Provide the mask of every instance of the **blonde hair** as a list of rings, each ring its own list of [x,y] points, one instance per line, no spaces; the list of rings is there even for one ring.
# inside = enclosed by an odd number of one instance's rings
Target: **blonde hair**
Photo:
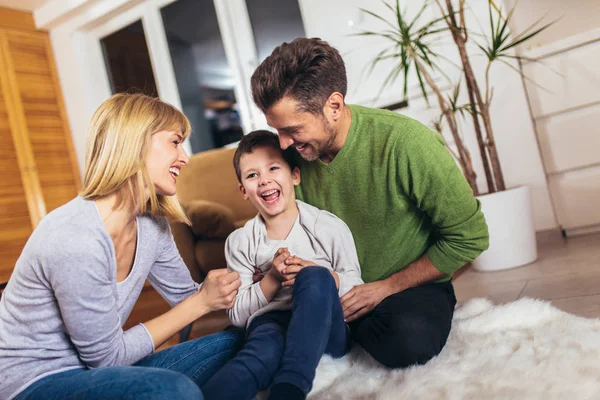
[[[145,163],[152,134],[164,130],[181,132],[184,139],[189,136],[191,129],[189,121],[185,115],[174,107],[157,99],[142,94],[120,93],[109,98],[97,109],[92,118],[87,140],[86,158],[83,188],[81,195],[84,199],[93,200],[115,193],[119,195],[116,207],[120,207],[129,199],[139,206],[139,213],[160,216],[166,216],[172,220],[190,223],[177,197],[157,194],[150,179]],[[147,191],[148,201],[142,201]]]

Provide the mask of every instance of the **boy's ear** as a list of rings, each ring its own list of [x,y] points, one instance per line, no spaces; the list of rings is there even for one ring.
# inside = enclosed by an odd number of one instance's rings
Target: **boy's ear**
[[[294,168],[292,171],[292,181],[294,185],[295,186],[299,185],[301,181],[301,177],[299,168],[298,167],[294,167]]]
[[[245,189],[243,185],[240,182],[239,187],[239,189],[244,200],[248,200],[249,199]]]

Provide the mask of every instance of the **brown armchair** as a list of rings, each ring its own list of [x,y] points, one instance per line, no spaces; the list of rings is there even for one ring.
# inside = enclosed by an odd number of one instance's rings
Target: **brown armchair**
[[[188,165],[182,169],[177,184],[177,191],[179,198],[191,221],[193,226],[180,223],[171,223],[173,235],[179,251],[193,278],[196,282],[201,282],[209,270],[226,267],[224,252],[225,239],[235,229],[242,226],[248,220],[254,217],[257,212],[250,202],[243,199],[238,188],[238,183],[234,170],[232,161],[235,149],[214,149],[191,156]]]

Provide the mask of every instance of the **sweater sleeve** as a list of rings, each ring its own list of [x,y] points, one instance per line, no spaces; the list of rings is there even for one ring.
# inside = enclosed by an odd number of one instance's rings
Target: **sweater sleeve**
[[[252,248],[252,242],[246,233],[243,228],[235,231],[230,235],[226,241],[225,250],[225,256],[229,270],[238,272],[242,283],[235,300],[234,306],[227,313],[233,325],[237,327],[245,327],[248,320],[253,314],[268,304],[268,302],[261,289],[259,282],[253,282],[253,277],[255,264],[254,257],[256,250]]]
[[[77,350],[81,360],[89,368],[96,368],[108,366],[129,366],[153,352],[154,348],[152,340],[144,326],[140,323],[124,332],[117,307],[114,278],[110,275],[113,264],[112,253],[107,245],[92,234],[87,235],[79,233],[76,237],[61,237],[61,243],[53,243],[51,238],[47,245],[61,250],[49,252],[41,262],[53,267],[47,268],[49,281],[53,291],[69,338]]]
[[[340,281],[338,293],[340,297],[350,291],[353,287],[364,283],[361,277],[361,271],[354,241],[352,234],[348,226],[340,219],[328,212],[321,210],[315,224],[315,233],[321,237],[320,241],[323,243],[328,243],[329,253],[332,263],[332,269],[338,274]]]
[[[161,218],[160,224],[162,231],[160,243],[162,243],[160,252],[148,275],[148,279],[153,286],[171,306],[177,305],[186,298],[196,292],[199,288],[201,284],[194,282],[188,269],[182,259],[174,241],[171,231],[166,219]]]
[[[478,200],[474,197],[471,189],[458,166],[445,146],[441,137],[437,134],[416,121],[405,129],[412,130],[400,136],[397,145],[399,182],[401,187],[415,203],[418,208],[430,217],[433,228],[433,242],[427,251],[427,255],[438,270],[448,276],[466,263],[472,261],[489,246],[487,225]]]

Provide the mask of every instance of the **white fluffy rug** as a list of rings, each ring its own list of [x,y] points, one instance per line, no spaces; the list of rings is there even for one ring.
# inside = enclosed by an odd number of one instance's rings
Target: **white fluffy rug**
[[[341,399],[542,399],[600,399],[600,319],[587,319],[562,312],[547,302],[525,298],[508,304],[495,306],[486,299],[474,299],[457,308],[448,342],[441,354],[424,365],[401,370],[389,371],[380,366],[363,351],[357,348],[341,359],[335,360],[325,356],[319,365],[310,400]]]

